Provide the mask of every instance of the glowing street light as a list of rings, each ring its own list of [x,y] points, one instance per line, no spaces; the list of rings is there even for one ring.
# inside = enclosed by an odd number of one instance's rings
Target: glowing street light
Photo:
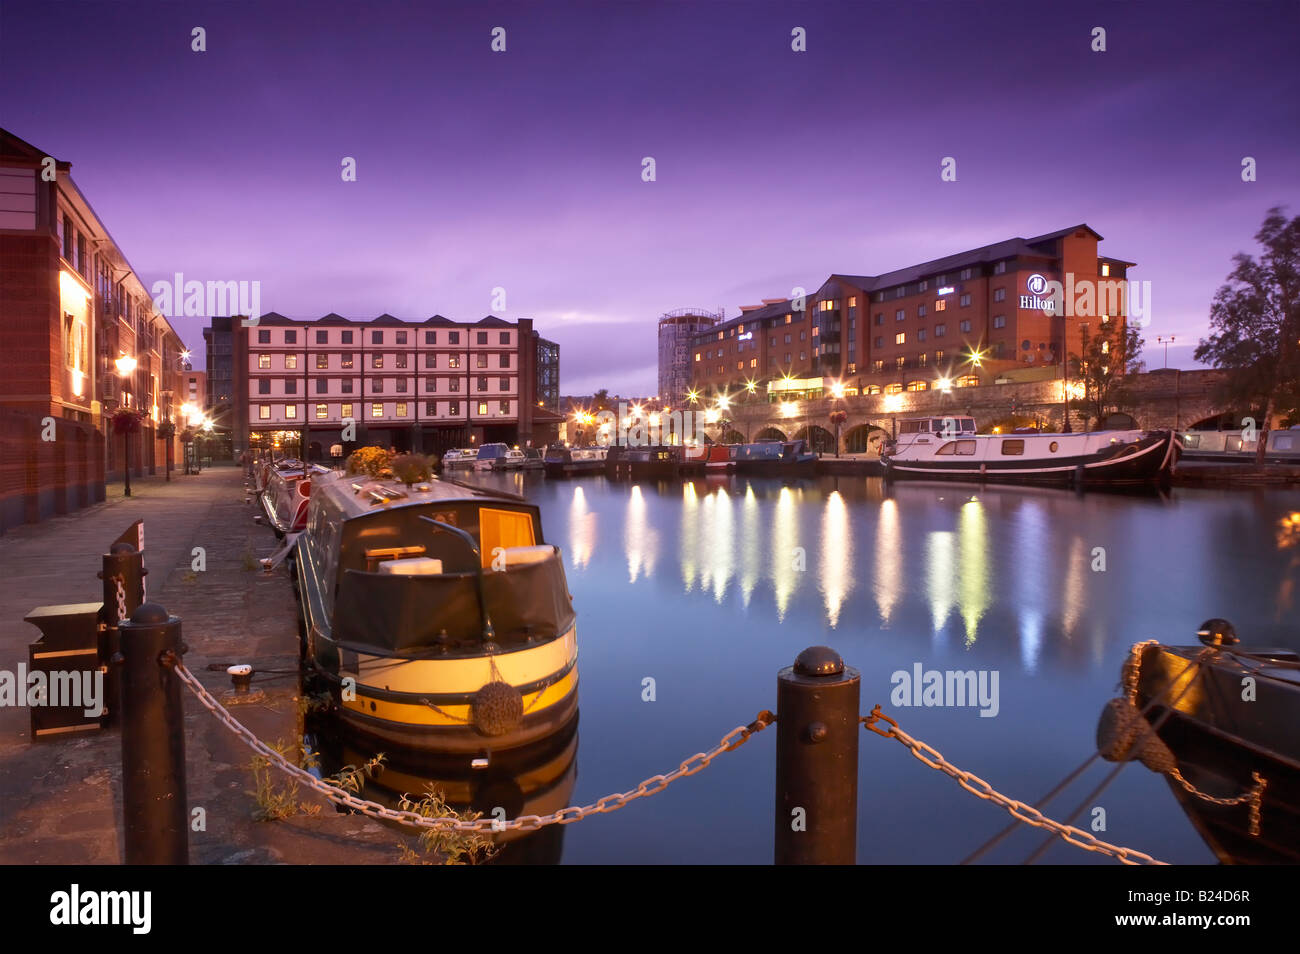
[[[690,403],[694,404],[698,403],[699,397],[699,392],[695,389],[689,389],[687,396]]]
[[[724,394],[717,399],[717,406],[719,410],[724,411],[729,410],[731,402],[728,396]]]
[[[832,383],[830,388],[832,396],[836,399],[842,399],[845,394],[845,389],[843,383],[839,381],[836,381]]]
[[[780,408],[780,412],[783,417],[788,419],[796,416],[798,412],[797,406],[794,402],[786,401],[781,403]]]
[[[118,374],[123,377],[129,376],[137,369],[137,360],[131,356],[124,354],[114,361],[114,363]]]
[[[936,388],[945,393],[950,393],[953,387],[953,383],[951,379],[947,377],[941,377],[936,380]]]
[[[720,418],[720,411],[716,408],[710,408],[705,411],[705,420],[706,424],[716,424]]]

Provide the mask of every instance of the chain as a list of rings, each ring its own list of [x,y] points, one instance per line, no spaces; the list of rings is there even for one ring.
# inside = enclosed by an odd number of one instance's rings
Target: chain
[[[117,618],[119,623],[126,621],[128,617],[126,605],[126,596],[124,586],[124,581],[121,575],[111,577],[116,586]]]
[[[1228,798],[1215,797],[1201,791],[1192,783],[1183,777],[1176,767],[1169,774],[1188,793],[1201,800],[1220,806],[1232,806],[1244,804],[1249,805],[1249,833],[1253,836],[1258,836],[1260,832],[1260,820],[1263,795],[1268,783],[1257,771],[1252,773],[1254,785],[1249,791],[1239,796]]]
[[[913,738],[901,729],[896,721],[881,711],[878,703],[869,716],[860,718],[865,728],[885,738],[893,738],[908,748],[915,757],[926,765],[951,777],[963,788],[980,798],[1000,805],[1019,821],[1054,832],[1067,842],[1083,849],[1108,855],[1126,864],[1165,864],[1135,849],[1120,847],[1101,841],[1087,831],[1057,822],[1045,816],[1034,807],[1001,794],[994,790],[990,784],[971,773],[959,769],[947,760],[934,748]],[[881,730],[876,724],[883,720],[890,725],[890,730]]]
[[[1133,707],[1138,707],[1138,695],[1141,670],[1141,657],[1147,648],[1161,645],[1154,639],[1136,643],[1131,647],[1129,655],[1122,668],[1122,682],[1129,702]]]
[[[587,806],[570,806],[542,816],[528,815],[505,821],[489,818],[466,820],[453,817],[428,817],[412,811],[391,809],[379,803],[363,799],[339,787],[317,778],[262,742],[249,730],[236,720],[178,659],[170,657],[165,661],[170,663],[181,680],[213,715],[247,745],[268,761],[302,784],[334,802],[361,814],[418,828],[465,832],[531,831],[553,824],[569,824],[591,815],[614,811],[639,798],[659,793],[675,780],[701,771],[719,755],[737,749],[752,735],[774,723],[776,718],[771,712],[763,711],[750,724],[732,729],[711,750],[693,755],[668,774],[652,776],[628,792],[608,795]]]

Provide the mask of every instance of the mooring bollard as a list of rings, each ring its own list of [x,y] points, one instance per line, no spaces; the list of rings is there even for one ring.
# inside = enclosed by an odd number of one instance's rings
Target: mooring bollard
[[[125,864],[188,864],[188,815],[186,791],[182,686],[171,664],[182,657],[181,620],[170,615],[161,605],[145,602],[121,626],[122,718],[122,761]]]
[[[826,646],[805,648],[793,666],[781,670],[778,676],[775,835],[775,863],[780,864],[855,864],[856,858],[858,741],[862,733],[859,722],[860,672],[845,665],[838,652]]]
[[[144,594],[142,554],[129,543],[115,543],[102,558],[102,569],[99,576],[103,584],[103,605],[100,618],[105,627],[100,650],[101,660],[112,660],[120,650],[118,623],[129,617],[143,601]],[[105,694],[106,725],[119,725],[118,711],[121,697],[119,667],[107,666]],[[119,603],[118,580],[123,584]]]

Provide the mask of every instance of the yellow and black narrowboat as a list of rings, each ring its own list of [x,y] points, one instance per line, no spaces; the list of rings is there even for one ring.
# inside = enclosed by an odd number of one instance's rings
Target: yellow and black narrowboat
[[[323,484],[311,497],[306,530],[298,540],[295,578],[302,609],[305,659],[330,683],[345,726],[387,745],[458,757],[484,765],[507,753],[517,754],[570,726],[577,715],[576,620],[558,547],[544,543],[539,508],[518,496],[439,478],[409,486],[396,481],[345,478]]]

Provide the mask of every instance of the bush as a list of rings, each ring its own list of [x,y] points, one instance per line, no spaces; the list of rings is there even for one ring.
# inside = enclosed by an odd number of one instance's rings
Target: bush
[[[390,465],[392,461],[392,455],[388,450],[375,446],[366,446],[355,451],[347,458],[346,469],[349,475],[364,474],[371,477],[379,477]]]

